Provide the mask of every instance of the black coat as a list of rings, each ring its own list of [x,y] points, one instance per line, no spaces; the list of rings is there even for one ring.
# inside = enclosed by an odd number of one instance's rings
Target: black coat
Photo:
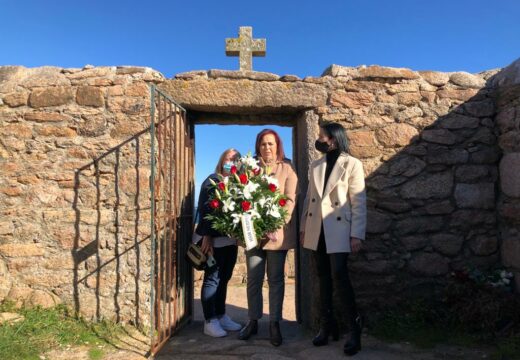
[[[209,220],[205,219],[206,215],[207,215],[213,211],[209,205],[210,196],[211,198],[214,194],[215,190],[213,186],[210,181],[210,179],[217,183],[221,181],[216,174],[212,174],[207,177],[201,186],[198,203],[198,216],[199,222],[196,229],[196,233],[201,236],[208,236],[215,237],[226,236],[213,229]]]

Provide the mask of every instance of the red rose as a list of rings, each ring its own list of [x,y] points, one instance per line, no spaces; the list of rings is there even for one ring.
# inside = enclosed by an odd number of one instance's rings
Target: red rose
[[[251,203],[247,201],[242,201],[241,205],[244,212],[250,210],[251,207]]]
[[[277,186],[273,184],[269,184],[268,186],[270,191],[273,192],[275,192],[277,190]]]
[[[209,204],[212,209],[217,209],[220,205],[220,204],[219,200],[215,199],[213,200],[211,200]]]
[[[253,169],[253,172],[255,176],[258,176],[260,174],[261,170],[260,168],[255,168],[257,169]]]
[[[279,205],[283,207],[286,205],[287,201],[287,200],[282,198],[282,199],[279,200]]]
[[[246,174],[240,174],[239,177],[241,183],[245,185],[246,184],[248,183],[248,178]]]
[[[218,188],[222,191],[226,190],[225,189],[225,184],[222,182],[221,181],[218,185]]]
[[[237,168],[234,164],[232,167],[231,165],[230,173],[232,174],[236,174],[237,172]]]

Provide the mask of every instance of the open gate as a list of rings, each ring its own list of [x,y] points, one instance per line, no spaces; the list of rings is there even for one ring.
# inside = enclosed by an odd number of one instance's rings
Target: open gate
[[[150,178],[151,194],[151,248],[152,252],[151,279],[151,352],[154,356],[173,334],[190,321],[193,311],[193,273],[184,256],[191,237],[193,228],[194,190],[194,127],[188,123],[185,110],[152,84],[151,89],[151,174]]]

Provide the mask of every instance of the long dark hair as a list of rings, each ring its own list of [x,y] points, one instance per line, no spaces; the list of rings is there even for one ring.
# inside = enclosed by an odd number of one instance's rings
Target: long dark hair
[[[338,123],[325,121],[325,122],[320,123],[320,128],[324,130],[324,131],[328,137],[334,139],[337,145],[338,150],[341,152],[348,153],[349,149],[349,143],[347,138],[345,129],[342,125]]]

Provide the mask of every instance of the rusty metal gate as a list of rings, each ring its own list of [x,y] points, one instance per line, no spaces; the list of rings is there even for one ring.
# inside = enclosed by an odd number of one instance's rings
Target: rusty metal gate
[[[151,248],[152,252],[151,279],[151,352],[154,356],[173,334],[191,320],[193,305],[193,271],[183,256],[191,239],[193,226],[194,186],[194,127],[188,123],[185,110],[152,84],[151,89],[151,174],[150,178],[151,194]]]

